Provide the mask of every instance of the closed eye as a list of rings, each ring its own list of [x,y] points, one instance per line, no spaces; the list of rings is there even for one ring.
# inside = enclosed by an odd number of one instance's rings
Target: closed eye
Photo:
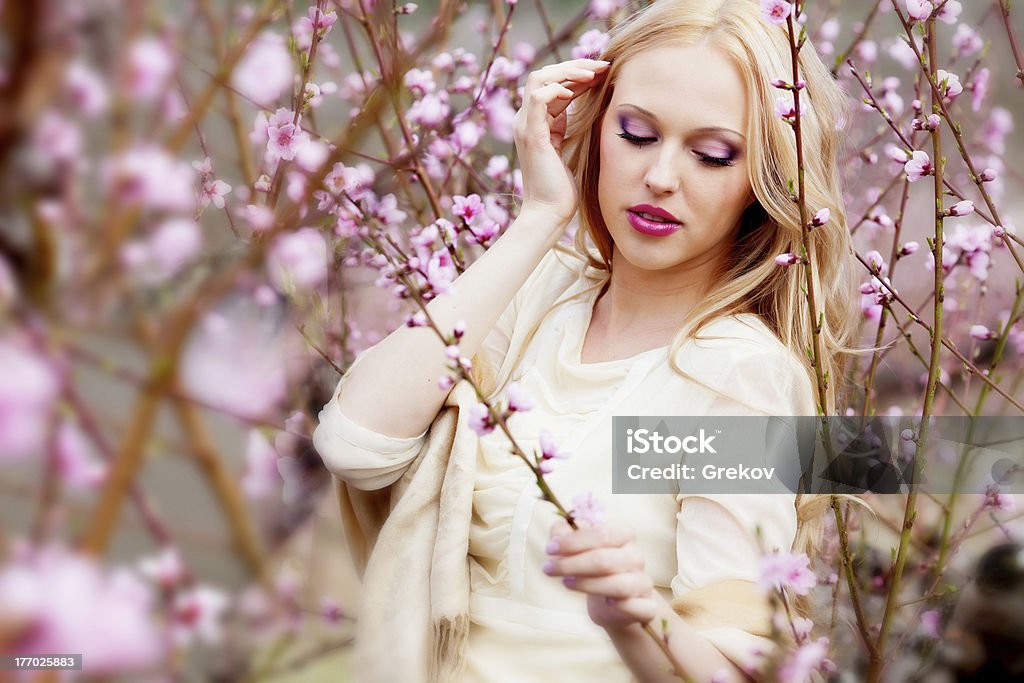
[[[734,165],[733,159],[726,157],[727,158],[713,156],[698,152],[695,152],[702,162],[709,165],[721,167]]]
[[[658,138],[648,137],[639,137],[631,134],[624,130],[617,136],[638,147],[642,147],[656,141]]]

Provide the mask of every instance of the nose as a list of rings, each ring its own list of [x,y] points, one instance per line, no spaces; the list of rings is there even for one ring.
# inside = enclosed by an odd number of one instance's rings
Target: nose
[[[644,176],[645,183],[652,192],[659,195],[672,193],[679,189],[680,172],[677,166],[674,152],[665,144],[655,159],[653,159]]]

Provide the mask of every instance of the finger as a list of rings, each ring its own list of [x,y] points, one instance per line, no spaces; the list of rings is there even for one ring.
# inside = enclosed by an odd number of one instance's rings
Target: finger
[[[530,73],[527,78],[527,84],[533,81],[539,85],[562,78],[564,74],[586,70],[594,72],[607,70],[610,64],[604,61],[583,58],[547,65]]]
[[[649,597],[653,590],[653,581],[643,572],[631,572],[609,576],[593,577],[565,576],[562,580],[566,587],[579,592],[621,600],[637,597]]]
[[[651,621],[657,617],[658,613],[657,604],[654,599],[648,598],[631,598],[620,600],[613,598],[607,598],[609,606],[613,607],[620,612],[640,623],[646,623]]]
[[[570,556],[556,556],[544,563],[541,570],[551,576],[568,576],[587,577],[604,576],[645,570],[645,562],[638,552],[633,548],[602,547]]]
[[[582,528],[567,534],[561,534],[551,540],[557,541],[557,546],[549,554],[568,555],[599,547],[620,547],[635,540],[635,533],[629,528],[613,524],[604,524],[599,526]]]
[[[600,83],[605,72],[595,73],[589,72],[585,75],[571,76],[560,82],[560,84],[572,91],[573,97],[569,98],[558,98],[548,105],[548,113],[553,117],[558,117],[566,110],[574,99],[589,89],[595,87]]]
[[[560,98],[568,100],[575,96],[572,91],[558,83],[551,83],[533,92],[524,103],[526,111],[526,119],[525,132],[528,139],[537,142],[544,142],[548,140],[550,135],[550,125],[548,121],[548,108],[550,104]]]
[[[549,536],[558,536],[570,534],[574,531],[572,528],[564,517],[558,516],[550,528]]]

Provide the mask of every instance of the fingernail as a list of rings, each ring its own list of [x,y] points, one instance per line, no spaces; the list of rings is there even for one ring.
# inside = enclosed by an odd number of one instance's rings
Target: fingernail
[[[545,562],[543,566],[542,565],[542,570],[545,574],[550,575],[554,572],[554,567],[553,562],[549,560],[549,561]]]
[[[563,578],[563,584],[568,587],[574,587],[577,583],[577,577],[573,576],[567,576]]]
[[[604,60],[599,60],[595,59],[594,62],[600,64],[606,64],[604,65],[610,64],[610,61]]]
[[[550,540],[546,547],[546,553],[551,554],[558,553],[560,549],[560,543],[556,540]]]

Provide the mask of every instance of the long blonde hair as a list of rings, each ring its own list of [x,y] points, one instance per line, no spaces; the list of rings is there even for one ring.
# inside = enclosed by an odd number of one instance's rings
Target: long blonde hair
[[[679,348],[710,322],[722,316],[751,311],[757,314],[802,363],[813,386],[818,387],[809,349],[813,331],[804,294],[804,268],[777,266],[773,257],[785,252],[800,253],[802,227],[797,204],[791,198],[787,180],[798,176],[794,131],[775,112],[776,97],[784,92],[770,85],[773,79],[792,80],[791,54],[786,29],[763,21],[757,0],[659,0],[616,26],[610,33],[610,41],[599,58],[612,62],[603,84],[581,94],[573,104],[565,137],[564,160],[575,177],[580,198],[579,223],[575,247],[593,268],[611,272],[612,241],[601,214],[598,199],[600,126],[623,64],[640,52],[667,44],[693,45],[708,40],[729,55],[742,75],[751,104],[746,134],[749,177],[756,201],[743,213],[735,247],[720,272],[717,285],[692,311],[676,335],[669,356],[675,371],[694,380],[675,363]],[[842,124],[845,96],[808,41],[799,54],[800,77],[807,83],[801,94],[804,183],[808,218],[822,208],[830,209],[830,221],[811,232],[809,250],[817,310],[824,313],[820,328],[821,370],[828,379],[820,412],[833,416],[847,393],[842,384],[847,357],[862,350],[853,348],[859,320],[851,246],[838,171],[838,160],[844,140]],[[822,533],[822,515],[830,501],[828,496],[798,495],[798,533],[792,549],[815,556]],[[596,248],[599,259],[587,243],[588,238]]]

